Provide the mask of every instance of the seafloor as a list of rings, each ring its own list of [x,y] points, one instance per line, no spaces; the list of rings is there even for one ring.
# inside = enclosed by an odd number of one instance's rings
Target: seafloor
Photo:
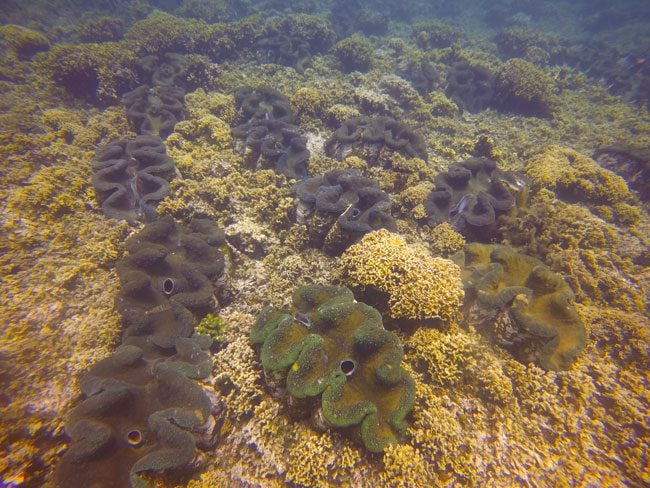
[[[104,217],[91,182],[93,156],[106,142],[135,136],[119,97],[139,84],[133,63],[145,55],[173,52],[192,56],[197,76],[185,97],[185,115],[165,141],[179,173],[157,211],[185,223],[193,216],[209,217],[225,230],[230,252],[228,299],[215,312],[224,324],[212,349],[213,375],[203,383],[224,401],[217,444],[203,452],[200,469],[152,477],[154,486],[647,486],[650,482],[650,391],[649,354],[650,224],[648,200],[590,159],[599,147],[631,147],[648,172],[650,133],[647,66],[642,66],[650,44],[647,10],[635,16],[636,3],[610,10],[597,3],[488,2],[439,2],[376,2],[291,2],[158,2],[159,11],[144,2],[4,1],[0,11],[0,100],[2,317],[0,423],[2,487],[55,486],[54,471],[69,442],[63,427],[66,414],[81,400],[77,378],[119,345],[123,324],[113,302],[120,285],[115,266],[125,255],[124,240],[142,226]],[[233,94],[243,86],[268,87],[287,95],[311,154],[310,174],[351,166],[378,180],[391,199],[398,232],[412,245],[445,257],[460,246],[422,223],[422,203],[436,175],[453,163],[478,155],[493,157],[502,169],[523,174],[531,186],[514,214],[502,220],[493,241],[515,246],[559,272],[575,295],[575,307],[588,333],[585,347],[567,371],[546,371],[536,364],[518,361],[458,315],[443,326],[415,324],[397,332],[405,348],[403,365],[415,380],[415,402],[404,441],[379,454],[368,453],[358,441],[334,429],[322,432],[288,414],[285,402],[271,396],[248,332],[264,305],[285,305],[299,284],[347,284],[340,259],[308,245],[306,226],[295,222],[294,181],[270,169],[250,170],[230,131],[239,117]],[[391,115],[424,136],[428,162],[394,153],[380,169],[358,155],[341,161],[325,156],[323,144],[344,119],[356,115]],[[503,99],[481,106],[448,91],[450,69],[461,60],[504,77],[519,67],[518,101]],[[333,45],[307,56],[285,35],[255,45],[255,35],[275,23],[312,42],[335,23]],[[566,53],[589,44],[611,48],[596,66]],[[354,34],[354,45],[334,44]],[[418,24],[427,12],[438,20]],[[531,107],[520,104],[532,89]]]

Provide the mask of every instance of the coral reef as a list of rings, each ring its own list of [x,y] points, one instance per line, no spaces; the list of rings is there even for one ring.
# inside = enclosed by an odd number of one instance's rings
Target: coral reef
[[[573,293],[560,275],[554,273],[537,259],[518,253],[507,246],[487,245],[474,243],[466,245],[463,251],[455,255],[454,259],[463,269],[463,281],[467,298],[465,305],[468,310],[465,320],[476,325],[502,346],[506,347],[522,361],[536,361],[546,370],[567,370],[584,348],[586,341],[586,332],[583,324],[573,305]]]
[[[315,421],[340,428],[356,427],[365,447],[372,452],[382,452],[388,445],[399,441],[406,428],[405,419],[412,407],[414,394],[413,382],[401,365],[402,347],[396,335],[383,328],[380,315],[375,309],[355,301],[349,289],[330,286],[311,285],[299,288],[294,293],[292,310],[266,309],[260,313],[250,334],[251,341],[261,347],[261,361],[269,379],[274,378],[273,384],[285,386],[293,401],[299,404],[302,400],[308,408],[311,399],[321,397],[321,406],[314,415]]]
[[[414,24],[411,36],[419,48],[425,50],[437,49],[449,47],[460,39],[462,31],[450,24],[443,22],[442,21],[422,21]]]
[[[321,176],[316,176],[303,181],[294,187],[298,201],[296,212],[298,223],[307,223],[310,243],[314,247],[322,247],[327,253],[338,254],[351,244],[357,241],[366,233],[382,228],[396,230],[396,224],[390,213],[391,204],[388,195],[380,189],[378,183],[363,176],[356,169],[341,169],[328,172]]]
[[[131,140],[123,140],[112,142],[98,152],[93,162],[94,173],[92,179],[102,210],[106,216],[134,224],[138,221],[150,221],[156,218],[155,204],[164,198],[169,194],[169,181],[176,175],[174,162],[166,153],[166,149],[159,137],[149,136],[139,136]]]
[[[126,24],[123,19],[111,16],[102,16],[83,23],[74,31],[81,42],[92,42],[96,43],[103,42],[117,41],[121,40],[126,29]]]
[[[375,306],[382,308],[387,296],[388,313],[391,318],[421,321],[437,321],[448,324],[458,319],[460,307],[464,297],[459,267],[449,260],[430,256],[424,249],[409,245],[398,235],[382,229],[370,233],[363,237],[360,242],[350,247],[341,257],[341,263],[344,279],[355,287],[362,287],[364,299]]]
[[[647,300],[644,266],[648,263],[648,234],[642,230],[648,227],[647,218],[637,217],[630,228],[621,228],[593,213],[581,202],[570,204],[561,200],[551,191],[543,189],[532,196],[524,212],[517,216],[510,216],[504,220],[502,230],[505,239],[517,246],[523,246],[526,252],[541,258],[556,271],[564,275],[580,303],[619,308],[626,311],[641,311],[645,309]],[[610,221],[615,216],[609,215]]]
[[[360,32],[366,35],[378,35],[385,34],[388,28],[389,18],[386,13],[370,8],[365,2],[341,0],[334,0],[331,7],[330,20],[333,26],[340,37],[348,36],[356,32]]]
[[[633,202],[633,196],[630,192],[625,180],[608,169],[602,168],[592,159],[573,150],[556,146],[551,146],[542,153],[531,158],[527,161],[525,167],[526,175],[530,178],[533,189],[543,188],[554,192],[557,197],[569,203],[580,202],[594,208],[600,205],[610,205],[615,211],[617,204],[628,204]]]
[[[435,189],[430,193],[424,203],[428,224],[432,227],[447,221],[460,233],[475,240],[488,241],[494,237],[497,230],[497,218],[515,207],[516,201],[512,188],[521,189],[522,183],[517,177],[505,173],[497,168],[494,160],[483,158],[471,158],[462,162],[451,164],[448,170],[437,175],[434,180]]]
[[[105,105],[113,103],[125,92],[129,89],[135,80],[134,66],[136,61],[136,55],[125,44],[108,42],[100,44],[85,44],[81,45],[59,44],[50,49],[38,63],[43,71],[53,80],[75,96],[88,100],[99,105]]]
[[[195,51],[199,42],[207,39],[210,35],[210,30],[205,22],[192,19],[182,19],[156,9],[147,17],[134,23],[125,34],[125,40],[131,44],[134,50],[141,55],[156,54],[171,52],[184,54]]]
[[[629,145],[612,145],[599,148],[593,154],[593,159],[602,167],[617,174],[625,179],[629,186],[638,193],[641,200],[646,201],[650,200],[650,150],[647,148],[636,147]]]
[[[427,238],[430,242],[430,246],[434,254],[439,254],[446,257],[462,249],[465,244],[465,239],[461,234],[454,230],[452,226],[447,222],[444,222],[432,228]]]
[[[3,320],[0,324],[0,361],[3,385],[0,404],[0,480],[8,486],[54,486],[55,469],[66,449],[64,418],[94,384],[107,380],[96,367],[115,351],[124,322],[113,303],[120,286],[116,267],[133,226],[102,215],[91,180],[94,153],[110,141],[134,139],[120,97],[140,84],[176,86],[187,92],[184,115],[164,142],[180,173],[155,211],[187,223],[194,217],[207,218],[223,227],[232,261],[226,270],[232,291],[220,292],[219,307],[196,327],[216,339],[208,350],[192,346],[189,361],[174,344],[163,352],[151,343],[120,346],[117,356],[142,354],[147,368],[138,378],[150,388],[136,407],[157,398],[155,386],[175,384],[160,368],[207,371],[206,354],[213,358],[213,375],[199,381],[224,412],[214,412],[219,442],[203,453],[202,432],[183,431],[173,464],[200,465],[201,472],[168,466],[164,474],[141,470],[133,479],[161,486],[469,486],[502,486],[505,479],[526,486],[648,486],[649,391],[647,377],[650,229],[647,203],[639,201],[638,152],[650,143],[648,63],[645,54],[648,6],[641,0],[614,6],[505,0],[491,3],[412,0],[247,0],[243,2],[203,0],[132,2],[109,0],[6,0],[0,9],[0,89],[0,210]],[[535,363],[523,364],[468,323],[414,328],[427,320],[405,323],[383,316],[387,328],[398,327],[405,354],[400,364],[415,381],[415,397],[406,434],[377,456],[357,441],[358,427],[317,430],[294,417],[296,403],[272,397],[248,334],[258,312],[269,303],[282,308],[298,283],[340,283],[340,260],[309,245],[310,222],[295,224],[296,200],[289,178],[244,159],[248,150],[230,129],[247,121],[233,95],[244,85],[273,88],[289,97],[293,118],[311,154],[309,170],[315,175],[354,167],[390,196],[394,226],[410,247],[426,244],[429,253],[447,258],[464,240],[447,222],[428,228],[424,203],[437,174],[472,156],[494,159],[501,170],[517,174],[526,166],[534,182],[531,189],[513,193],[518,210],[501,215],[493,239],[516,247],[561,274],[575,295],[575,307],[590,338],[567,371],[545,371]],[[447,75],[459,61],[497,73],[511,55],[529,62],[552,81],[551,118],[528,117],[493,100],[473,113],[445,95]],[[359,115],[390,116],[424,136],[428,160],[387,148],[376,161],[368,143],[339,161],[323,154],[325,139],[346,120]],[[334,40],[326,18],[342,39],[357,32],[370,37],[370,70],[346,73],[329,44]],[[129,484],[130,451],[160,447],[145,443],[139,447],[120,447],[124,462],[116,473],[122,486]],[[595,153],[594,162],[577,161],[601,148],[632,148],[636,153]],[[260,120],[272,111],[272,97],[258,103]],[[151,439],[145,417],[133,414]],[[418,40],[419,22],[432,22]],[[527,162],[547,167],[539,174]],[[125,410],[115,407],[110,423]],[[29,45],[35,32],[38,53]],[[170,423],[155,423],[169,433]],[[170,421],[184,423],[184,413]]]
[[[557,38],[532,29],[528,27],[511,26],[499,31],[495,37],[495,42],[501,53],[509,58],[522,58],[534,48],[543,50],[548,53],[555,53],[559,48],[559,43]]]
[[[3,42],[10,46],[16,53],[20,59],[28,59],[38,52],[45,51],[50,48],[50,42],[45,35],[37,31],[19,25],[9,24],[0,26],[0,36]]]
[[[553,80],[545,71],[526,60],[518,58],[512,58],[497,70],[495,82],[494,103],[499,109],[524,115],[544,117],[550,116],[557,102],[555,97]]]
[[[355,34],[336,43],[332,49],[334,54],[339,61],[343,69],[348,72],[355,71],[367,71],[372,66],[373,54],[374,50],[369,40],[362,36]]]
[[[390,159],[390,153],[397,152],[409,157],[418,157],[425,161],[427,160],[427,153],[425,141],[419,133],[414,130],[390,117],[379,116],[375,117],[361,116],[346,120],[332,135],[325,144],[325,151],[328,156],[341,160],[350,155],[354,155],[370,161],[374,164],[385,166]]]

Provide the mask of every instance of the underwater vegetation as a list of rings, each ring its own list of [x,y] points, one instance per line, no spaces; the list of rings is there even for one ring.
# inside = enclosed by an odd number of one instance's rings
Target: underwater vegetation
[[[648,377],[650,258],[646,149],[649,145],[647,7],[637,0],[615,5],[589,2],[555,2],[382,0],[113,1],[7,0],[0,8],[0,204],[2,291],[0,430],[0,476],[6,486],[395,486],[502,486],[505,480],[532,486],[644,486],[648,484]]]

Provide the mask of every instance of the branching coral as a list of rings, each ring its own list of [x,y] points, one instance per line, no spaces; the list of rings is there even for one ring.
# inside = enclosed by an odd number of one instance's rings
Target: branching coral
[[[433,227],[426,239],[430,241],[431,248],[434,254],[439,254],[445,257],[454,253],[462,249],[465,244],[465,240],[461,234],[455,231],[449,223],[445,222]]]
[[[527,252],[540,257],[556,271],[563,273],[579,302],[597,304],[607,307],[615,307],[628,311],[640,311],[645,309],[648,283],[643,270],[648,254],[648,237],[644,229],[648,227],[647,216],[638,215],[635,225],[617,226],[592,213],[589,208],[579,203],[565,203],[549,190],[542,189],[533,196],[522,215],[504,220],[503,234],[513,244],[526,247]],[[616,219],[616,215],[610,215],[608,219]],[[615,205],[607,208],[616,209]]]
[[[13,24],[6,24],[0,27],[0,35],[3,41],[11,47],[18,55],[22,59],[29,59],[37,52],[46,50],[50,47],[50,43],[47,37],[43,34],[37,31],[21,26]]]
[[[553,79],[542,69],[523,59],[513,58],[506,62],[497,72],[494,97],[495,104],[503,110],[516,112],[524,115],[547,116],[551,114],[557,102],[554,93]]]
[[[333,46],[333,51],[340,62],[344,70],[349,72],[354,70],[365,71],[369,69],[372,65],[373,51],[372,45],[367,38],[357,35],[353,35],[338,42]]]
[[[452,262],[445,259],[432,257],[423,249],[413,246],[409,246],[403,238],[383,229],[368,234],[357,244],[350,247],[340,258],[345,278],[354,286],[366,288],[366,292],[374,291],[388,296],[389,315],[395,319],[409,319],[413,320],[436,319],[449,323],[457,319],[464,295],[460,278],[460,269]],[[369,303],[380,302],[377,297]]]
[[[146,18],[135,23],[125,35],[125,39],[138,51],[142,54],[161,54],[167,52],[178,52],[182,53],[193,52],[196,48],[199,41],[206,39],[209,34],[208,26],[203,21],[179,18],[161,11],[155,11]]]
[[[478,353],[478,337],[465,334],[457,330],[444,332],[435,329],[425,328],[420,328],[405,342],[406,353],[410,363],[419,371],[425,372],[425,381],[429,384],[440,386],[456,386],[466,380],[470,372],[474,370],[477,362],[476,357]]]

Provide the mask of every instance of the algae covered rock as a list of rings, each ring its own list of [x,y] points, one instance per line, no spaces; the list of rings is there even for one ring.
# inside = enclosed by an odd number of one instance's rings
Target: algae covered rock
[[[434,180],[435,188],[423,203],[428,218],[427,223],[432,227],[448,221],[456,230],[466,236],[481,241],[487,241],[494,237],[497,227],[497,218],[515,207],[515,192],[524,188],[524,182],[520,178],[507,174],[496,168],[496,161],[485,158],[471,158],[462,162],[452,164],[448,170],[437,175]]]
[[[285,387],[294,402],[307,407],[314,405],[314,417],[318,423],[339,428],[349,428],[359,435],[366,448],[373,452],[382,452],[387,446],[400,440],[407,428],[405,418],[413,407],[415,391],[414,382],[400,364],[403,354],[402,345],[395,334],[384,329],[379,312],[370,306],[357,302],[349,289],[331,286],[310,285],[296,289],[291,309],[266,308],[259,315],[250,335],[251,341],[259,347],[262,365],[269,379],[274,379]]]
[[[539,260],[517,252],[508,246],[472,243],[455,255],[454,260],[463,268],[463,280],[466,294],[467,322],[475,325],[520,360],[525,362],[534,361],[547,370],[567,370],[586,344],[585,328],[573,305],[574,294],[561,276],[553,272]]]
[[[112,142],[98,152],[92,164],[94,172],[92,181],[103,212],[107,217],[126,221],[133,225],[139,221],[150,221],[156,218],[155,205],[170,193],[169,182],[176,174],[176,167],[173,159],[167,155],[165,146],[157,136],[142,135],[132,140],[121,140]]]
[[[382,228],[396,230],[396,224],[390,212],[391,204],[389,197],[379,186],[377,182],[361,175],[356,169],[338,169],[310,178],[299,183],[294,188],[298,199],[297,216],[298,222],[307,224],[308,228],[310,244],[316,247],[321,247],[330,254],[338,254],[351,244],[359,240],[364,234]]]

